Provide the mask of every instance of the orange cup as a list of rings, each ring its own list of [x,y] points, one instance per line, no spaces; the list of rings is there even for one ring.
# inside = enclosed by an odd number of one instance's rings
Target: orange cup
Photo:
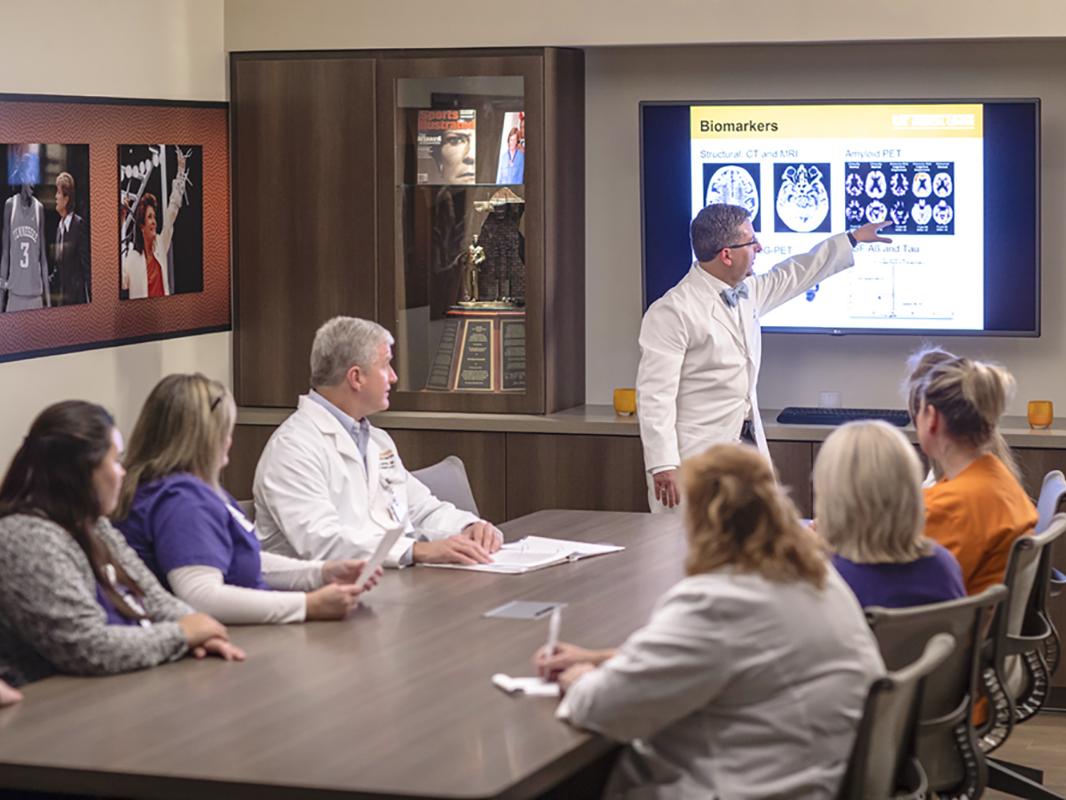
[[[630,416],[636,413],[636,393],[634,388],[615,388],[613,395],[613,404],[616,414],[620,416]]]
[[[1046,400],[1033,400],[1028,402],[1027,411],[1027,417],[1030,427],[1036,429],[1045,429],[1051,427],[1053,420],[1053,405],[1052,401]]]

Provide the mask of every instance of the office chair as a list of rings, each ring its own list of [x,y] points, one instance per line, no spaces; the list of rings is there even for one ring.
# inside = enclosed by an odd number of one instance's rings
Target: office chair
[[[1058,663],[1059,648],[1057,635],[1046,608],[1050,574],[1052,545],[1066,530],[1066,513],[1055,514],[1042,533],[1020,537],[1012,546],[1004,578],[1009,598],[997,610],[985,649],[983,677],[990,704],[990,713],[978,732],[982,751],[986,754],[993,752],[1008,738],[1015,724],[1024,722],[1040,711],[1047,702],[1053,665]],[[998,759],[989,759],[989,787],[1021,797],[1048,800],[1061,797],[1042,787],[1042,771]]]
[[[924,796],[927,788],[924,772],[916,757],[916,740],[920,706],[927,677],[944,663],[955,648],[955,641],[949,634],[939,633],[933,635],[925,645],[922,655],[914,662],[877,680],[871,685],[846,772],[838,794],[839,800],[886,800],[898,796]]]
[[[450,502],[460,509],[478,515],[478,511],[463,461],[455,455],[449,455],[438,463],[412,472],[413,476],[427,486],[438,499]]]
[[[926,681],[921,707],[917,743],[917,755],[928,780],[928,788],[942,798],[975,798],[980,796],[987,782],[987,764],[972,722],[972,715],[982,663],[982,645],[996,606],[1007,598],[1007,589],[1001,585],[996,585],[975,596],[928,605],[897,609],[868,607],[866,614],[888,669],[896,670],[914,661],[922,652],[926,642],[935,634],[948,633],[955,639],[956,647],[944,662]]]

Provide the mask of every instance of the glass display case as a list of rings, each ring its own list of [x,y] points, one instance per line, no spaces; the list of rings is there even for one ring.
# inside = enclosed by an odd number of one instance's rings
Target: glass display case
[[[410,392],[526,392],[526,302],[525,167],[527,143],[524,80],[521,75],[398,79],[396,84],[397,148],[396,154],[399,238],[396,293],[398,390]]]
[[[383,140],[380,208],[384,210],[379,253],[381,276],[379,316],[395,334],[394,364],[398,377],[391,406],[396,410],[519,411],[541,413],[546,410],[545,379],[547,372],[545,338],[546,238],[554,234],[545,218],[545,181],[553,167],[545,164],[547,123],[543,56],[536,55],[390,59],[379,74],[379,114],[390,123]],[[582,308],[582,338],[571,343],[584,350]]]

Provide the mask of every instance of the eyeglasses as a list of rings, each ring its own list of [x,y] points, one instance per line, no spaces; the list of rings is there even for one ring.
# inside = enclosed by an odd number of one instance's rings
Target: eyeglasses
[[[759,244],[757,238],[754,238],[748,242],[728,245],[722,249],[730,249],[746,247],[751,246],[758,246]]]
[[[225,395],[220,395],[212,401],[210,405],[210,412],[213,412],[222,400]]]

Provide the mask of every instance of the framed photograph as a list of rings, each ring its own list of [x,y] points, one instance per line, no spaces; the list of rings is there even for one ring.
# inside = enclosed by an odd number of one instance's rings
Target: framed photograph
[[[6,313],[85,304],[92,300],[91,227],[89,169],[89,148],[87,144],[60,144],[23,142],[0,144],[0,164],[4,167],[0,189],[4,199],[0,232],[0,312]]]
[[[203,290],[203,209],[202,186],[203,147],[199,145],[142,145],[120,145],[118,159],[119,183],[118,214],[120,230],[120,299],[138,299],[160,297]]]
[[[226,103],[52,96],[0,95],[0,190],[3,194],[0,225],[0,361],[5,361],[231,329],[230,224],[228,108]]]

